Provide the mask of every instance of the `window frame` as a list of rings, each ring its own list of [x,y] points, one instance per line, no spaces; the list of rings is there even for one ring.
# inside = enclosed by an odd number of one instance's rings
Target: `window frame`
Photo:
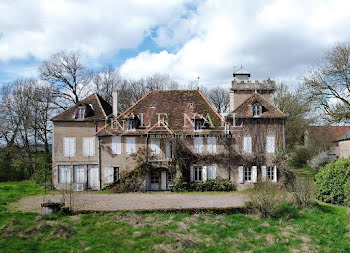
[[[76,111],[76,113],[75,118],[78,119],[84,119],[85,112],[85,108],[83,107],[78,107]]]
[[[274,172],[274,167],[272,166],[268,166],[266,169],[266,179],[272,181],[274,180],[274,176],[276,176],[274,174],[275,170]]]
[[[194,119],[194,132],[201,132],[203,128],[202,128],[204,121],[205,120],[199,119]],[[199,127],[198,129],[198,125],[199,123]]]
[[[252,107],[252,113],[253,117],[259,117],[262,113],[263,109],[262,111],[262,105],[259,103],[257,102],[253,104]]]
[[[243,167],[243,178],[244,182],[252,182],[252,167]]]
[[[157,171],[152,171],[150,176],[150,180],[151,184],[159,184],[160,182],[160,173]]]
[[[127,131],[136,131],[136,120],[132,119],[128,119],[127,122]]]
[[[202,182],[203,180],[203,166],[200,166],[196,165],[194,166],[193,167],[193,182]]]

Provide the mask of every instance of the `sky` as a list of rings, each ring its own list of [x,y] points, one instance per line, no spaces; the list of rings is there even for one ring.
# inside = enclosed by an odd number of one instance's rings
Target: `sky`
[[[20,78],[37,76],[40,64],[54,53],[63,50],[79,50],[83,58],[83,62],[91,69],[97,69],[105,65],[111,65],[119,70],[123,78],[134,79],[150,76],[154,73],[167,73],[173,79],[184,85],[200,77],[200,84],[209,88],[216,86],[229,86],[235,66],[243,66],[244,70],[251,73],[251,80],[272,79],[285,82],[290,85],[296,85],[309,66],[315,66],[324,53],[337,43],[350,41],[350,14],[350,1],[342,0],[217,0],[127,0],[0,0],[0,84]]]

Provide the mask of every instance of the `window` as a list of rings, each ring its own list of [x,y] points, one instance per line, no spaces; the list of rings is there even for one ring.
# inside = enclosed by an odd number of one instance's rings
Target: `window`
[[[252,106],[252,112],[253,116],[257,116],[256,117],[261,115],[262,113],[262,105],[258,103],[254,103]]]
[[[128,131],[132,131],[136,130],[136,124],[135,120],[131,119],[128,119],[127,121]]]
[[[252,153],[252,137],[249,136],[245,136],[243,142],[243,151],[246,153]]]
[[[208,137],[207,140],[207,149],[208,153],[216,153],[216,137]]]
[[[121,143],[121,137],[119,136],[113,136],[112,139],[112,154],[119,154],[123,153],[121,152],[122,148]]]
[[[201,137],[194,137],[194,152],[197,153],[202,153],[203,149],[203,138]]]
[[[127,137],[126,140],[126,153],[128,154],[132,154],[136,152],[136,150],[135,137]]]
[[[119,167],[114,167],[113,170],[114,171],[113,180],[115,181],[119,180],[120,176],[120,172]]]
[[[151,184],[159,184],[159,172],[154,172],[154,170],[151,174]]]
[[[275,153],[275,137],[273,136],[267,136],[266,139],[266,152],[269,153]]]
[[[151,138],[151,155],[161,154],[159,153],[161,153],[160,144],[160,139]]]
[[[244,181],[251,181],[252,179],[252,171],[251,167],[245,167],[244,170]]]
[[[193,171],[194,169],[193,177],[194,175],[194,181],[197,182],[203,181],[202,180],[202,167],[200,166],[194,166]]]
[[[202,131],[202,128],[203,120],[201,120],[195,119],[194,122],[194,131]]]
[[[84,167],[85,166],[79,165],[75,166],[73,166],[73,182],[76,183],[83,183],[85,182]]]
[[[74,157],[75,155],[75,138],[69,138],[65,137],[64,140],[64,156],[69,157]]]
[[[153,102],[151,105],[151,108],[155,108],[155,104]]]
[[[193,103],[189,103],[189,107],[192,108],[193,108]]]
[[[71,183],[71,179],[70,166],[66,165],[59,165],[58,168],[58,183],[66,183],[70,184]]]
[[[86,156],[93,156],[94,154],[95,147],[94,142],[95,137],[94,139],[94,137],[90,137],[88,138],[84,138],[83,141],[83,155]]]
[[[76,112],[76,117],[74,118],[79,119],[84,119],[85,108],[78,108]]]
[[[267,167],[267,179],[270,180],[274,180],[274,167]]]

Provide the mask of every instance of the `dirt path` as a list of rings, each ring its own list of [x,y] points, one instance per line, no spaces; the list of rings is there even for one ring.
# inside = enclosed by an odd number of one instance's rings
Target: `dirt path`
[[[179,208],[205,208],[218,207],[242,207],[248,198],[248,193],[241,193],[237,192],[227,193],[174,193],[167,192],[161,193],[136,193],[114,194],[85,193],[74,193],[72,199],[73,210],[104,210],[108,211],[125,210],[154,209]],[[12,208],[16,210],[40,212],[40,208],[43,201],[44,196],[32,196],[30,197],[26,197],[13,204]],[[45,199],[49,199],[53,202],[58,201],[62,198],[62,195],[56,194],[51,195],[46,195]],[[69,198],[67,198],[66,205],[69,204]]]

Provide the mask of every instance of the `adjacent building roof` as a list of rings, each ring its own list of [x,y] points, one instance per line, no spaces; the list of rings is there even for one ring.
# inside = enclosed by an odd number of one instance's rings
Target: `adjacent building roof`
[[[80,101],[70,108],[61,113],[53,118],[52,117],[52,121],[89,121],[104,120],[106,119],[108,115],[112,113],[112,108],[102,97],[95,93]],[[75,117],[76,111],[78,107],[82,107],[86,108],[88,107],[92,109],[92,113],[91,113],[83,119],[75,119]]]
[[[286,115],[276,107],[268,102],[264,99],[259,95],[259,94],[255,93],[251,96],[233,111],[234,114],[235,112],[235,117],[238,118],[286,118]],[[260,103],[265,109],[262,114],[257,117],[253,117],[252,105],[257,102]]]
[[[212,106],[201,92],[200,90],[152,90],[116,118],[114,120],[121,124],[132,115],[142,116],[142,121],[145,128],[139,128],[133,131],[129,131],[118,128],[113,128],[109,125],[97,133],[100,135],[117,134],[128,134],[132,135],[137,134],[145,134],[151,132],[155,132],[158,128],[161,132],[193,134],[195,132],[191,122],[195,113],[197,115],[196,119],[209,118],[212,122],[214,127],[210,129],[203,129],[200,133],[196,132],[196,134],[206,134],[210,133],[214,130],[219,131],[225,131],[222,123],[224,119]],[[163,126],[163,122],[167,122],[167,126]],[[159,121],[161,124],[158,126]]]
[[[350,130],[350,126],[311,126],[308,128],[309,134],[326,134],[330,137],[331,141],[335,141],[334,142],[341,140],[343,140],[347,137],[345,136]]]

